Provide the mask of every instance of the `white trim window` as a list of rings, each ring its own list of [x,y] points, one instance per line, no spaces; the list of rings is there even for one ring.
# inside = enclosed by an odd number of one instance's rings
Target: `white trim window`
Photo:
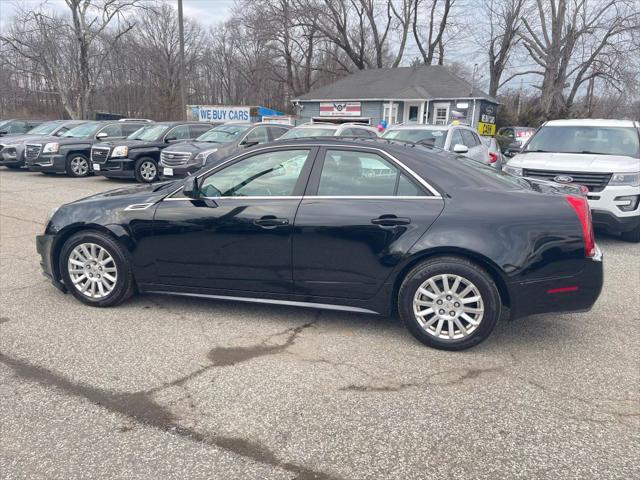
[[[450,105],[447,101],[446,103],[433,103],[433,112],[434,124],[439,125],[444,125],[448,124],[449,120],[449,115]]]
[[[383,117],[387,122],[388,126],[394,125],[394,124],[398,123],[398,103],[385,103],[383,111]]]

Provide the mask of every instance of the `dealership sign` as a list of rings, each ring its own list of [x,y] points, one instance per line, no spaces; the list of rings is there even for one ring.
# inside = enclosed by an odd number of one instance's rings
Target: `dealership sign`
[[[210,122],[213,121],[222,121],[226,122],[233,121],[250,121],[250,107],[238,106],[198,106],[193,108],[192,114],[200,121]]]
[[[320,116],[340,117],[347,116],[361,116],[361,102],[320,102]]]

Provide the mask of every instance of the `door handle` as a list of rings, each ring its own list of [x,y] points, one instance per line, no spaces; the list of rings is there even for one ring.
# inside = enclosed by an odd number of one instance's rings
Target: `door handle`
[[[379,217],[371,220],[371,223],[383,227],[390,227],[403,225],[407,225],[411,223],[411,219],[406,217],[398,217],[395,215],[382,215]]]
[[[253,223],[258,226],[263,227],[261,228],[271,229],[275,228],[279,226],[285,226],[289,224],[289,220],[285,218],[278,218],[272,215],[262,216],[260,219],[255,219]]]

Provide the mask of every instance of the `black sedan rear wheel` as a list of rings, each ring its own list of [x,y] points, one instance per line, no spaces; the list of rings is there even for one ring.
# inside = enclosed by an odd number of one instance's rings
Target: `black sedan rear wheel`
[[[106,307],[116,305],[127,299],[134,292],[134,280],[126,252],[117,242],[107,235],[96,231],[87,231],[74,234],[63,245],[59,261],[59,267],[65,284],[70,292],[79,300],[88,305],[100,307]]]
[[[398,298],[399,313],[411,333],[421,342],[432,347],[445,350],[461,350],[469,348],[485,340],[491,333],[500,315],[501,304],[498,290],[490,275],[474,263],[462,257],[447,256],[432,258],[418,265],[407,274],[400,288]]]

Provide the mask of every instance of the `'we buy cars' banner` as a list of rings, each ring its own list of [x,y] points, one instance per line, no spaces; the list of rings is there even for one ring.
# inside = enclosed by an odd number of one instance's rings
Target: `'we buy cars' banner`
[[[242,121],[246,122],[250,120],[250,107],[240,106],[192,106],[192,117],[200,121],[221,121],[225,122]]]
[[[338,117],[347,116],[361,116],[361,102],[320,102],[320,116]]]

